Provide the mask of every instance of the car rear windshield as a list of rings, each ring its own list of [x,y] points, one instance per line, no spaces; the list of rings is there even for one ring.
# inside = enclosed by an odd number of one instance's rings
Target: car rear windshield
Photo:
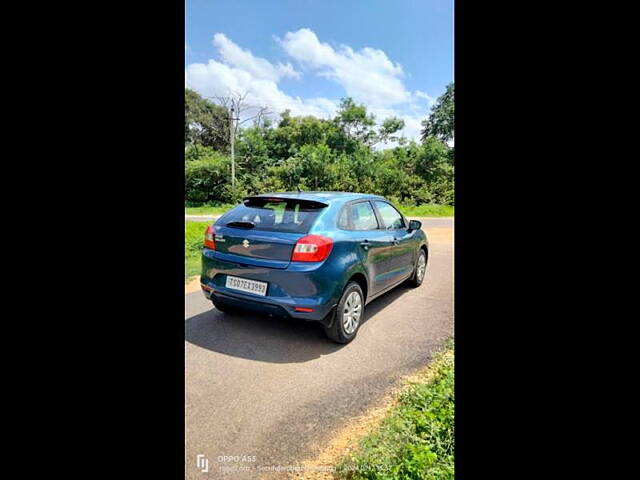
[[[296,233],[307,233],[315,221],[321,211],[326,205],[316,202],[297,199],[284,199],[255,197],[244,200],[243,204],[226,213],[219,221],[220,225],[257,230],[274,231]]]

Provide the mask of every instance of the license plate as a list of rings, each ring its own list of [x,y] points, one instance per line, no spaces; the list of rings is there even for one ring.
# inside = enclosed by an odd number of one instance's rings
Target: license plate
[[[259,295],[266,296],[266,294],[268,283],[238,277],[230,276],[226,276],[226,287],[230,289]]]

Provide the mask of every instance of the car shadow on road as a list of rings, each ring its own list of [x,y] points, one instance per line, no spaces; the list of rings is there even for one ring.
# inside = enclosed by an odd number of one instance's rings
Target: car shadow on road
[[[241,312],[231,315],[215,310],[212,305],[212,309],[189,318],[185,322],[185,341],[208,350],[236,357],[271,363],[303,363],[335,352],[346,346],[332,342],[325,336],[322,326],[317,322],[312,322],[274,317],[252,313]],[[368,319],[388,307],[410,289],[400,286],[367,304],[363,326]]]

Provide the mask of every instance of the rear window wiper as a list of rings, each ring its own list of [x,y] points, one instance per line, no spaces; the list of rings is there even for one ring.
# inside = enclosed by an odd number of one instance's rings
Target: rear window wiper
[[[253,228],[257,225],[255,223],[246,221],[231,221],[233,222],[226,223],[226,225],[225,226],[242,228],[246,228],[248,229]]]

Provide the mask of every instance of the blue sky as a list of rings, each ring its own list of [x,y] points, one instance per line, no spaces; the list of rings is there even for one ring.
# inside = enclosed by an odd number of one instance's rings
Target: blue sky
[[[210,96],[249,91],[249,103],[268,106],[274,113],[288,108],[296,115],[332,116],[341,97],[351,96],[359,103],[365,103],[378,120],[394,115],[406,120],[405,134],[413,138],[417,137],[422,119],[427,115],[430,105],[453,79],[453,0],[236,0],[232,2],[213,0],[186,0],[185,76],[187,85],[205,96]]]

